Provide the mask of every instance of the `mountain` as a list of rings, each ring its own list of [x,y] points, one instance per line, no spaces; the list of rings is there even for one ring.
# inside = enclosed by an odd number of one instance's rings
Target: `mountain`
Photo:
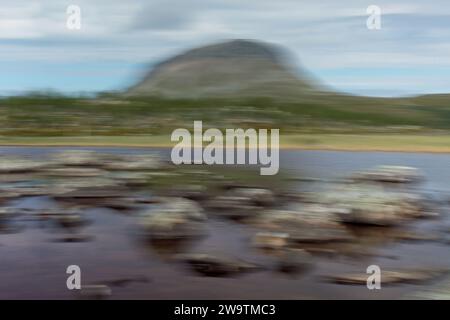
[[[136,95],[140,96],[151,95],[179,98],[222,97],[231,97],[254,96],[260,97],[289,96],[299,97],[311,94],[320,90],[320,86],[312,80],[310,76],[303,70],[297,70],[288,63],[286,51],[274,45],[251,40],[234,40],[193,49],[158,64],[138,83],[127,91],[127,95]]]

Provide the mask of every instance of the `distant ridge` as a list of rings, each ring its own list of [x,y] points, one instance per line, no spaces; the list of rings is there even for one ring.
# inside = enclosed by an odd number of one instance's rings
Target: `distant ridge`
[[[292,71],[293,67],[286,62],[285,50],[273,45],[253,40],[233,40],[193,49],[157,64],[141,81],[127,91],[127,95],[153,95],[180,98],[221,97],[239,97],[246,96],[263,97],[292,96],[297,97],[309,95],[320,90],[319,86],[313,82],[307,74],[301,70]]]

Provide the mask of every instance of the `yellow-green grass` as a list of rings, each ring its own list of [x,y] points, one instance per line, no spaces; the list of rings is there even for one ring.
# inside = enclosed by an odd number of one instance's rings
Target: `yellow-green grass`
[[[450,135],[411,135],[389,134],[297,134],[295,135],[285,135],[281,136],[281,148],[288,149],[335,150],[364,151],[388,151],[411,152],[450,152]],[[74,146],[117,147],[171,147],[175,145],[175,142],[170,142],[170,135],[143,135],[141,136],[78,136],[56,137],[0,137],[0,145],[5,146]]]
[[[329,150],[369,151],[387,151],[410,152],[441,152],[443,153],[450,152],[450,135],[417,135],[383,134],[363,134],[359,135],[355,134],[307,134],[305,135],[297,135],[283,136],[281,144],[283,148],[304,149]]]

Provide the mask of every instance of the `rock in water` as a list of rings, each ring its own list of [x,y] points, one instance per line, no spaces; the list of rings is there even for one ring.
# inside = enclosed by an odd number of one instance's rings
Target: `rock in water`
[[[252,241],[253,245],[258,248],[265,249],[277,250],[285,248],[287,246],[289,238],[289,234],[280,232],[259,232],[253,237]]]
[[[158,240],[177,240],[188,239],[201,236],[205,234],[203,219],[206,219],[201,208],[194,202],[186,199],[178,198],[174,198],[164,204],[158,208],[148,211],[143,214],[140,222],[142,227],[151,239]]]
[[[309,204],[288,210],[267,210],[252,220],[251,223],[257,227],[274,232],[287,234],[289,236],[288,240],[290,244],[297,243],[328,243],[347,242],[354,238],[343,225],[339,223],[339,219],[329,207],[316,204]]]
[[[275,201],[275,196],[271,190],[260,188],[241,188],[233,188],[229,190],[224,194],[216,197],[210,200],[206,203],[206,206],[214,211],[218,215],[227,218],[235,220],[247,219],[259,214],[263,208],[272,206]]]
[[[101,166],[103,162],[103,158],[104,156],[94,151],[86,150],[68,150],[61,152],[54,155],[54,160],[55,164],[66,166]]]
[[[105,299],[111,296],[112,292],[111,288],[106,285],[103,285],[100,284],[96,285],[83,285],[79,291],[81,299]]]
[[[382,270],[381,275],[381,284],[385,285],[401,283],[420,283],[432,280],[448,272],[448,270],[442,269],[404,269],[402,270]],[[366,285],[369,274],[365,273],[347,273],[349,274],[336,275],[323,277],[326,281],[340,284],[359,285]]]
[[[105,169],[115,171],[138,171],[153,170],[161,168],[163,164],[163,162],[161,158],[155,155],[129,155],[123,158],[116,161],[112,161],[106,162],[103,166]]]
[[[6,222],[11,218],[15,216],[18,211],[19,213],[19,209],[12,207],[4,207],[0,208],[0,225]]]
[[[281,255],[278,260],[276,264],[276,270],[282,273],[295,274],[303,272],[311,268],[313,264],[312,261],[312,255],[307,252],[308,251],[302,250],[285,250]]]
[[[410,295],[406,296],[407,299],[417,299],[422,300],[426,299],[435,300],[450,300],[450,278],[446,278],[439,284],[430,288],[425,289],[421,291],[416,292]]]
[[[0,190],[0,204],[2,204],[16,198],[20,197],[20,194],[14,191],[6,190]]]
[[[5,173],[26,173],[36,171],[45,167],[49,164],[43,161],[32,160],[25,158],[14,157],[6,156],[0,156],[0,173],[4,174]]]
[[[246,272],[259,269],[257,265],[245,262],[237,259],[221,256],[199,253],[195,254],[184,254],[176,256],[175,259],[182,262],[186,263],[196,272],[205,276],[220,277],[236,275],[240,273]]]
[[[382,182],[403,183],[408,183],[417,182],[423,179],[423,176],[417,168],[404,166],[378,166],[374,168],[366,171],[359,172],[354,175],[354,178],[364,180],[378,181]]]
[[[379,186],[361,183],[350,184],[325,193],[318,201],[329,206],[344,223],[384,226],[389,226],[400,225],[409,220],[426,216],[427,212],[423,210],[423,200],[421,196],[412,193],[388,191]]]

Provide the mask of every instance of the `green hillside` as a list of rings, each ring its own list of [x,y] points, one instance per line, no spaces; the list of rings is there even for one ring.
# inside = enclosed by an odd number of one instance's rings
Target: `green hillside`
[[[160,134],[169,133],[175,128],[192,126],[192,120],[203,120],[205,126],[224,128],[243,127],[280,128],[283,134],[312,133],[448,133],[450,129],[450,97],[429,95],[414,98],[388,99],[333,95],[320,95],[299,101],[286,101],[263,98],[231,99],[166,99],[154,97],[128,97],[109,95],[95,98],[75,98],[55,96],[28,96],[7,98],[0,100],[0,136],[52,136]]]

